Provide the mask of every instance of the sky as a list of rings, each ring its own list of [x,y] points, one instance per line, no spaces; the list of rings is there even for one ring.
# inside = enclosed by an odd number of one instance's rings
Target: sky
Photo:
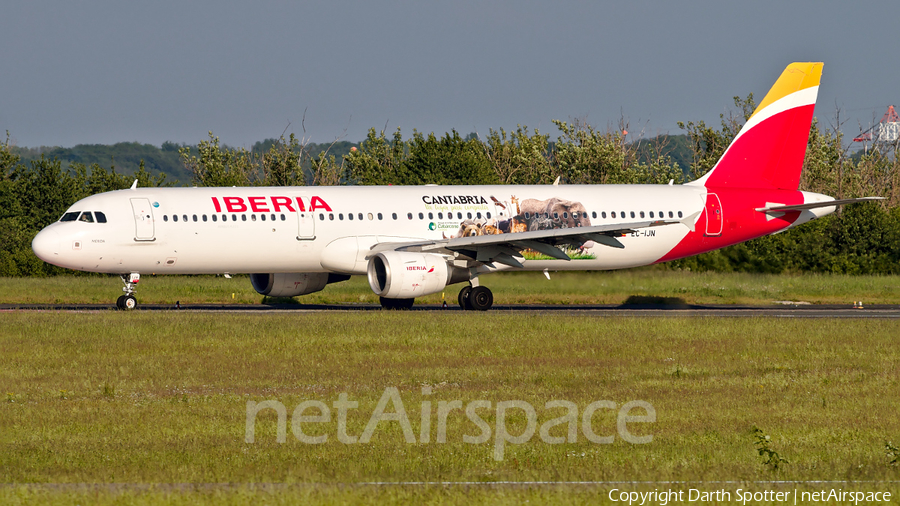
[[[760,101],[785,66],[792,61],[825,61],[816,114],[825,125],[834,125],[838,109],[842,128],[850,137],[880,118],[889,104],[900,103],[900,69],[894,54],[900,49],[900,4],[895,0],[875,0],[861,4],[834,1],[710,2],[467,1],[429,2],[156,1],[152,2],[6,0],[0,10],[0,129],[9,131],[11,143],[25,147],[136,142],[158,145],[165,141],[195,144],[213,132],[223,143],[237,147],[290,133],[310,142],[362,141],[371,127],[391,134],[399,127],[406,139],[414,130],[441,135],[453,128],[463,135],[523,125],[555,136],[554,119],[585,121],[600,129],[614,128],[623,117],[629,125],[630,138],[682,133],[676,122],[701,120],[718,125],[719,114],[733,112],[733,97],[753,93]]]

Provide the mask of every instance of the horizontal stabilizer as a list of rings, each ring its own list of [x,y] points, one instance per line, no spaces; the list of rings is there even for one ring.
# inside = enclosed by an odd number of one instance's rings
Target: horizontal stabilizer
[[[770,204],[764,207],[754,209],[759,212],[772,212],[799,211],[826,207],[839,206],[848,204],[880,200],[884,200],[884,197],[864,197],[860,198],[846,199],[824,201],[793,205]]]

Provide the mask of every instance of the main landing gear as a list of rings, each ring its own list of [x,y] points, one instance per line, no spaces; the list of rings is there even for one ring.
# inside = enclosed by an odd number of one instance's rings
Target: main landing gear
[[[491,308],[493,303],[493,294],[489,288],[482,286],[465,286],[460,291],[458,297],[458,303],[463,310],[470,310],[485,311]]]
[[[135,295],[134,297],[135,287],[140,279],[140,274],[136,273],[129,274],[122,274],[120,277],[125,285],[122,291],[126,293],[117,298],[116,305],[119,310],[134,310],[137,306],[137,301]]]

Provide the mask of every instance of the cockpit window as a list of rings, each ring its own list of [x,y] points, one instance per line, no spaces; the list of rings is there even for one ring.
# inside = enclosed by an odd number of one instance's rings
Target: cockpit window
[[[75,211],[77,212],[68,212],[64,214],[64,215],[59,221],[63,222],[74,221],[75,221],[80,213],[80,212]]]
[[[107,219],[104,213],[102,212],[96,211],[98,212],[94,212],[96,219],[97,223],[107,223]]]
[[[91,212],[83,212],[79,218],[79,221],[89,223],[93,223],[94,221],[93,217]]]

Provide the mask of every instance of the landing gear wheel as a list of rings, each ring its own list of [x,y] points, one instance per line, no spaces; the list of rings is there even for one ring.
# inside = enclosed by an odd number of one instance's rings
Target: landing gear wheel
[[[407,310],[411,309],[414,303],[415,298],[401,299],[396,299],[390,298],[380,297],[380,303],[383,309],[388,310]]]
[[[117,300],[116,304],[118,309],[123,310],[134,310],[137,306],[137,302],[136,298],[132,295],[121,295]]]
[[[121,310],[134,310],[137,306],[137,301],[135,296],[133,295],[137,284],[140,279],[140,273],[132,273],[128,274],[121,274],[120,277],[125,286],[122,290],[126,293],[118,298],[116,304],[117,308]]]
[[[472,290],[472,286],[464,286],[460,291],[458,297],[458,301],[459,305],[462,310],[469,310],[473,309],[470,300],[470,294]]]
[[[483,286],[476,287],[473,287],[468,297],[468,301],[472,309],[480,311],[485,311],[491,308],[493,301],[493,296],[491,290]]]

